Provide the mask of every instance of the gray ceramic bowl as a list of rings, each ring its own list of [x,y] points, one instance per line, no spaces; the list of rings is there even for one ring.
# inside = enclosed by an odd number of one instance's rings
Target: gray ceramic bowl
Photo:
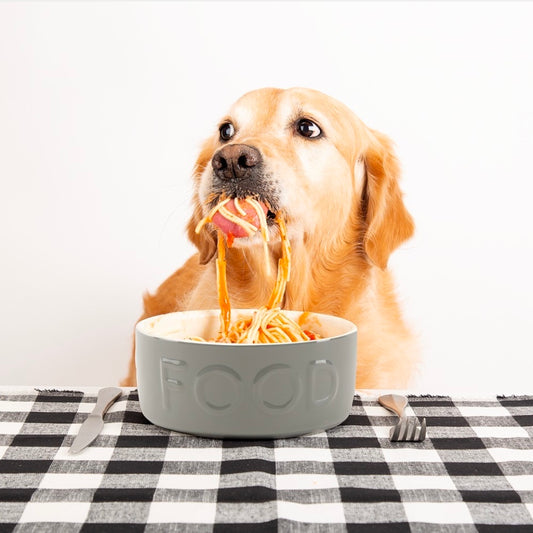
[[[305,342],[270,344],[225,344],[210,342],[204,343],[187,340],[191,336],[215,338],[219,325],[219,310],[170,313],[142,320],[136,327],[136,359],[139,400],[143,415],[154,424],[181,432],[217,438],[281,438],[316,432],[336,426],[347,418],[352,404],[355,380],[357,327],[349,321],[329,315],[310,314],[303,326],[320,334],[324,338]],[[233,319],[252,310],[231,310]],[[298,319],[302,312],[286,311],[294,319]]]

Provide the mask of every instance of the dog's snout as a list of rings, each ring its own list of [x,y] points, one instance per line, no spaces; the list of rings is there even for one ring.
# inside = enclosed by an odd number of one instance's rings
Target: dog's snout
[[[262,161],[261,153],[254,147],[242,144],[231,144],[223,147],[215,153],[212,159],[212,166],[215,173],[219,178],[227,180],[236,178],[241,179],[249,177]]]

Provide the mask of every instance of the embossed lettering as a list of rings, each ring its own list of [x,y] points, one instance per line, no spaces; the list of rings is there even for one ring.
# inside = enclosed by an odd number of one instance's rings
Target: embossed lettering
[[[228,412],[231,408],[237,404],[241,397],[242,379],[240,375],[230,367],[223,365],[211,365],[201,370],[196,377],[194,381],[194,392],[197,403],[205,410],[211,413],[215,413]]]
[[[253,398],[257,405],[262,409],[272,413],[284,413],[290,410],[295,404],[300,396],[301,390],[301,380],[293,368],[285,364],[275,364],[267,367],[258,372],[253,382]]]
[[[309,366],[309,390],[311,405],[320,406],[327,404],[336,396],[338,389],[338,374],[335,367],[331,361],[324,359],[312,361]]]

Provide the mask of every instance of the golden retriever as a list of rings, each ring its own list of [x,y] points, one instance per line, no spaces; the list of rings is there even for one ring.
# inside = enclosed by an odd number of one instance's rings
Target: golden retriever
[[[280,254],[279,234],[273,220],[277,211],[283,212],[292,249],[292,269],[283,304],[283,308],[337,315],[353,321],[358,327],[357,388],[406,388],[417,360],[416,344],[402,317],[387,264],[390,253],[413,234],[414,224],[404,205],[399,185],[399,165],[390,140],[382,134],[369,128],[345,105],[315,90],[297,88],[287,89],[264,88],[247,93],[236,102],[201,149],[194,171],[193,213],[188,225],[188,235],[199,251],[164,282],[155,293],[144,295],[144,318],[173,311],[218,308],[215,267],[216,235],[214,228],[195,234],[195,227],[213,204],[212,198],[254,196],[269,206],[270,257],[272,274],[268,276],[260,232],[249,238],[237,238],[227,253],[227,276],[231,305],[236,308],[257,308],[265,304],[274,284],[277,261]],[[135,362],[132,356],[128,375],[121,385],[136,385]]]

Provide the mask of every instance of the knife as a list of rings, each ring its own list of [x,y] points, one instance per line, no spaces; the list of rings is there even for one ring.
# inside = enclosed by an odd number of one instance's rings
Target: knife
[[[69,454],[77,454],[90,444],[100,433],[104,425],[103,417],[112,404],[122,395],[122,389],[115,387],[107,387],[99,390],[96,403],[94,409],[88,416],[81,426],[78,434],[74,440],[69,450]]]

